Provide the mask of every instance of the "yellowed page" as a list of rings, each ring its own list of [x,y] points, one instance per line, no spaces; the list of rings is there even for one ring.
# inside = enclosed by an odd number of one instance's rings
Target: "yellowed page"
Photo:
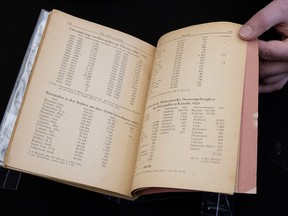
[[[5,161],[6,166],[12,168],[58,180],[89,187],[91,190],[95,187],[120,194],[126,196],[130,196],[134,168],[141,126],[148,88],[155,47],[131,36],[54,10],[50,15],[49,24],[34,67],[21,111],[19,116]]]
[[[232,194],[235,188],[241,117],[242,100],[247,43],[238,38],[238,31],[241,25],[224,22],[216,22],[184,28],[164,35],[158,42],[153,69],[141,136],[133,185],[133,189],[149,187],[165,187],[218,192]]]

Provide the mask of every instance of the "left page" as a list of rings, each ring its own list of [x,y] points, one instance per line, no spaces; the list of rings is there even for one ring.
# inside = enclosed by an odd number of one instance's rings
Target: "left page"
[[[127,197],[131,196],[131,187],[141,125],[150,77],[151,67],[155,51],[155,47],[127,34],[71,16],[57,10],[53,10],[50,15],[45,32],[23,101],[4,162],[6,167],[62,181],[108,194]]]

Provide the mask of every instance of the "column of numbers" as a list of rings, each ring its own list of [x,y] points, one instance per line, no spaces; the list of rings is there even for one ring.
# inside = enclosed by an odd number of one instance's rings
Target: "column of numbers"
[[[73,159],[78,162],[82,162],[84,154],[85,148],[87,141],[91,123],[93,117],[94,111],[86,108],[84,108],[83,111],[82,116],[79,127],[78,138],[76,143],[76,147],[74,153]]]
[[[102,150],[101,165],[103,168],[107,167],[109,159],[110,151],[111,151],[111,147],[113,139],[113,135],[115,130],[116,122],[115,118],[111,116],[108,120],[107,122],[106,129],[105,127],[106,131],[105,130],[106,136],[104,141],[104,145]]]

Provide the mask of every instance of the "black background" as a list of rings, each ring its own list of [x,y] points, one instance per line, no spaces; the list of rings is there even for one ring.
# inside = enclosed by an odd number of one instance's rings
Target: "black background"
[[[212,21],[231,21],[243,24],[255,13],[267,4],[268,0],[214,0],[208,1],[201,0],[131,1],[112,1],[106,0],[102,1],[72,0],[40,0],[36,1],[28,0],[24,1],[0,0],[0,106],[0,119],[4,113],[27,47],[41,9],[51,10],[55,8],[79,17],[123,31],[144,40],[152,45],[156,45],[158,39],[162,34],[175,29],[195,24]],[[197,193],[176,199],[159,200],[130,203],[116,203],[99,194],[26,174],[22,174],[20,182],[17,190],[0,189],[0,215],[98,215],[102,214],[151,215],[201,215],[203,193]],[[280,91],[259,96],[258,155],[258,173],[257,180],[258,190],[257,195],[245,195],[237,194],[232,197],[234,201],[233,215],[286,215],[288,188],[288,152],[286,155],[287,137],[287,86]],[[271,31],[260,37],[265,40],[279,37],[275,32]]]

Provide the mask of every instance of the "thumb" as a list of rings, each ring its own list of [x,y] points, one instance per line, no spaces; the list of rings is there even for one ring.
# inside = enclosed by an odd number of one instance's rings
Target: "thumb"
[[[278,24],[283,21],[283,13],[282,15],[283,10],[281,10],[283,7],[283,2],[279,1],[272,1],[248,20],[241,28],[239,31],[239,37],[244,40],[251,40],[255,39],[268,30],[272,27]]]
[[[254,30],[253,29],[253,25],[252,27],[248,24],[250,23],[246,23],[240,28],[239,33],[239,35],[241,39],[247,40],[251,40],[256,38],[257,37]]]

